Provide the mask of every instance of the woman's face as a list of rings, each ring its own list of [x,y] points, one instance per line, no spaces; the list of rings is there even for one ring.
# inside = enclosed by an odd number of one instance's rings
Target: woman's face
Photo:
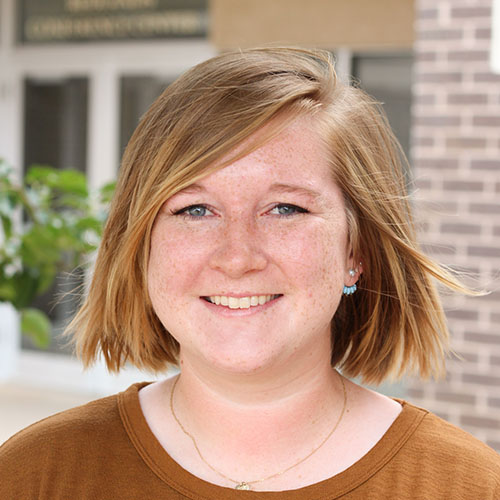
[[[226,370],[249,373],[298,361],[316,363],[321,359],[330,359],[330,323],[340,300],[344,284],[352,284],[357,278],[350,277],[348,271],[352,266],[343,196],[330,173],[325,149],[311,117],[300,117],[275,138],[247,156],[212,174],[167,200],[158,215],[152,232],[148,276],[148,290],[155,311],[167,330],[176,338],[181,347],[181,360],[204,364]]]

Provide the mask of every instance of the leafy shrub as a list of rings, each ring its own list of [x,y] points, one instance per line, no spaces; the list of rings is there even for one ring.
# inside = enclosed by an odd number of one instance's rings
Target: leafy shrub
[[[34,166],[29,169],[21,185],[13,180],[13,171],[0,159],[0,302],[9,302],[20,312],[22,332],[30,337],[38,347],[46,347],[50,340],[50,321],[44,312],[30,306],[35,298],[49,289],[60,272],[69,272],[82,265],[97,248],[107,214],[107,210],[114,188],[114,183],[108,184],[98,190],[92,191],[88,189],[86,175],[74,170],[61,170],[45,166]]]

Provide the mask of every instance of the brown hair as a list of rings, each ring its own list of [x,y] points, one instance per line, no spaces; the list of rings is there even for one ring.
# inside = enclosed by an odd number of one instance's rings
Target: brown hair
[[[358,89],[340,82],[336,77],[330,53],[292,48],[263,48],[223,54],[191,68],[164,91],[144,116],[125,150],[118,182],[87,297],[67,331],[74,335],[77,351],[87,367],[102,352],[109,369],[117,372],[127,360],[139,367],[155,371],[164,369],[167,363],[177,363],[179,346],[157,318],[148,296],[146,279],[151,230],[156,216],[164,201],[181,189],[234,160],[234,156],[223,165],[214,166],[215,162],[275,117],[264,139],[237,153],[239,158],[256,148],[301,114],[314,113],[330,151],[332,172],[345,195],[351,242],[355,257],[363,261],[363,273],[356,294],[343,298],[332,322],[332,365],[340,367],[347,376],[362,376],[365,381],[377,383],[390,376],[398,377],[408,371],[425,376],[441,374],[448,343],[448,332],[433,277],[454,290],[467,291],[452,275],[425,255],[418,247],[406,192],[402,164],[404,156],[377,102]]]

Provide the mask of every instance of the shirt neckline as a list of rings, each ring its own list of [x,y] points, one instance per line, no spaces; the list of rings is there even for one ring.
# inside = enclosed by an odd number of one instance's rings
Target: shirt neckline
[[[135,448],[149,468],[155,473],[158,478],[183,495],[193,500],[222,500],[242,497],[253,500],[265,498],[269,500],[301,500],[305,498],[317,500],[332,500],[346,494],[359,486],[384,467],[401,448],[415,431],[428,412],[399,399],[394,399],[402,405],[402,410],[387,431],[369,452],[347,469],[330,478],[299,489],[276,492],[248,491],[241,491],[212,484],[193,475],[174,461],[157,440],[149,427],[141,409],[138,394],[140,389],[150,382],[135,383],[118,396],[118,406],[122,422],[129,437]],[[335,497],[330,496],[332,491],[336,493]]]

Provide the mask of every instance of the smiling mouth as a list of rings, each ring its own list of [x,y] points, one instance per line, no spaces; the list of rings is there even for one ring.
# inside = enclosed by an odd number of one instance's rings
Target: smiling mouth
[[[261,305],[263,305],[270,301],[282,296],[282,294],[277,294],[273,295],[258,295],[242,297],[237,298],[229,296],[211,296],[201,297],[206,301],[216,305],[219,305],[227,307],[230,309],[247,309]]]

